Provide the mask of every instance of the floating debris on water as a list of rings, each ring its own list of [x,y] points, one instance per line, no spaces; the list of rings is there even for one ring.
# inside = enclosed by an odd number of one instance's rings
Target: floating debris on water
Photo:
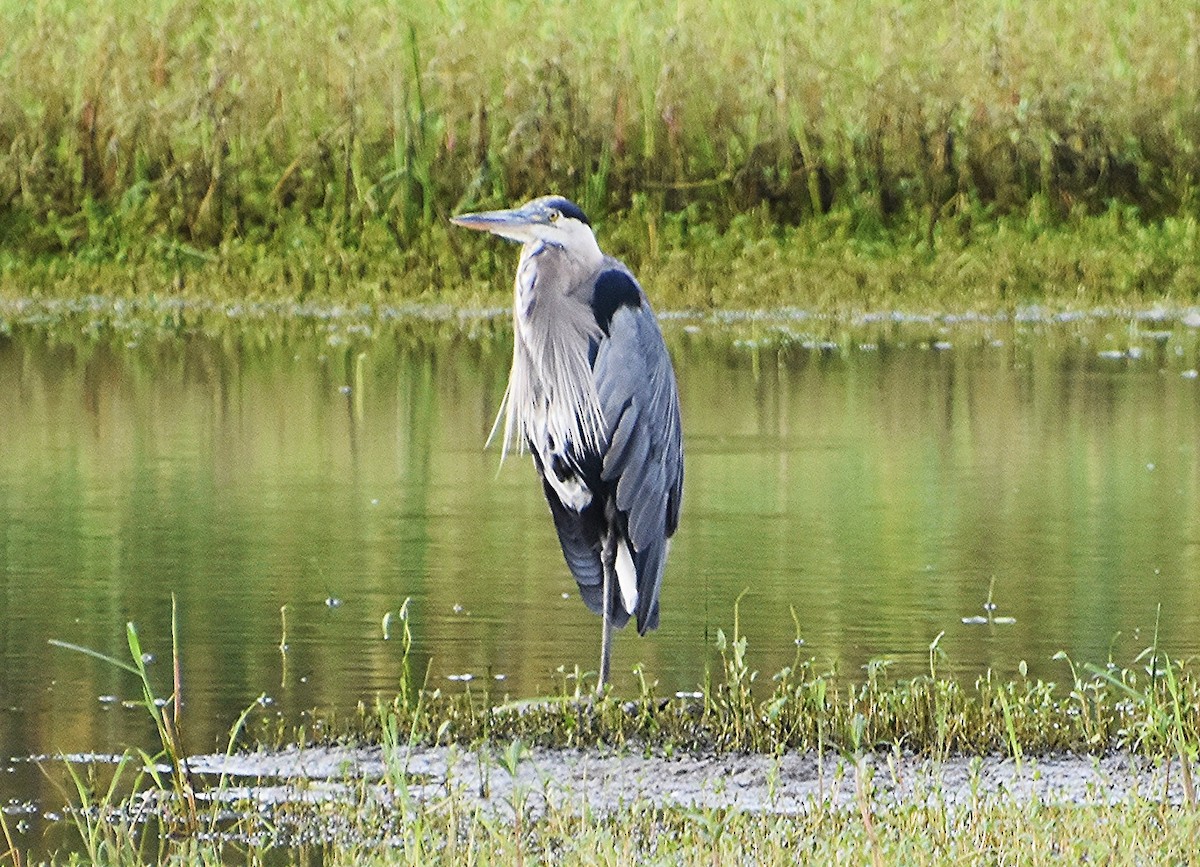
[[[325,599],[325,605],[330,608],[335,608],[340,607],[343,603],[341,599],[333,596],[330,596]]]
[[[39,809],[37,805],[32,801],[19,801],[15,799],[10,799],[4,806],[0,807],[0,812],[9,815],[17,816],[20,815],[32,815],[37,813]]]
[[[961,618],[962,623],[968,625],[985,625],[989,624],[1004,625],[1011,625],[1016,623],[1016,618],[1009,616],[991,616],[975,615]]]
[[[470,673],[463,673],[461,674],[455,674],[447,675],[448,680],[456,682],[470,682],[476,677]]]

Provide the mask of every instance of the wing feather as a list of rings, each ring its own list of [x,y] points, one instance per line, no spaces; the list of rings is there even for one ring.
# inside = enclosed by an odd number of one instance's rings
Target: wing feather
[[[640,305],[621,305],[612,312],[595,360],[594,373],[607,442],[602,464],[601,478],[615,488],[615,502],[633,548],[638,577],[637,629],[642,633],[657,626],[659,598],[669,539],[677,526],[683,475],[681,432],[677,391],[671,362],[654,315],[639,288]]]
[[[629,403],[624,406],[620,414],[603,459],[601,478],[606,481],[610,481],[616,473],[612,468],[621,466],[626,462],[631,442],[633,441],[639,414],[636,405]]]

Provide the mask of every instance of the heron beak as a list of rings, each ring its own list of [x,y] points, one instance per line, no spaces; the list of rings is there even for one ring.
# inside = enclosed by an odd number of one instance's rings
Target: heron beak
[[[451,218],[450,222],[454,225],[474,230],[488,232],[515,241],[523,243],[533,239],[532,229],[540,222],[539,215],[526,207],[515,209],[463,214]]]

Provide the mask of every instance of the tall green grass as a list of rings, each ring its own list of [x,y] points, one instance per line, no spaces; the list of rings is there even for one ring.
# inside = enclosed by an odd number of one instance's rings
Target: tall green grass
[[[1193,227],[1200,200],[1200,4],[1137,0],[1028,4],[991,0],[920,4],[899,0],[802,3],[485,2],[456,0],[435,4],[261,2],[0,0],[0,270],[62,254],[121,265],[133,278],[103,278],[106,291],[135,291],[140,273],[161,289],[163,262],[184,274],[228,258],[270,263],[239,270],[239,279],[284,280],[296,294],[373,276],[379,291],[492,279],[498,266],[479,241],[445,232],[443,218],[462,207],[506,203],[552,189],[573,196],[595,217],[633,213],[640,230],[628,248],[651,261],[670,251],[688,252],[732,227],[738,243],[785,253],[814,234],[779,235],[779,227],[821,223],[816,233],[906,249],[963,243],[1002,215],[1049,225],[1118,210],[1136,221],[1183,220]],[[395,263],[382,276],[368,264],[382,256]],[[418,272],[412,286],[394,278]]]

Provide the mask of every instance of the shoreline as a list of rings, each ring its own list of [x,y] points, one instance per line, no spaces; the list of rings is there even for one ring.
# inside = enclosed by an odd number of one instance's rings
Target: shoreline
[[[1019,758],[993,753],[953,755],[933,758],[895,749],[851,755],[803,750],[771,754],[693,750],[669,754],[649,749],[519,747],[519,760],[513,768],[500,754],[504,745],[488,744],[475,747],[416,747],[395,749],[390,757],[382,747],[315,747],[195,756],[187,761],[193,773],[237,782],[213,794],[212,801],[275,807],[300,803],[311,805],[348,795],[363,783],[386,801],[382,786],[399,768],[408,779],[407,793],[417,801],[432,802],[457,792],[474,806],[508,803],[525,788],[535,814],[578,804],[609,814],[636,803],[660,808],[713,809],[792,815],[823,808],[853,808],[857,799],[856,782],[869,776],[872,798],[882,807],[918,802],[936,791],[950,806],[968,806],[975,797],[1005,796],[1021,802],[1114,805],[1135,795],[1177,806],[1186,802],[1175,758],[1141,756],[1121,749],[1103,754],[1059,753]]]

